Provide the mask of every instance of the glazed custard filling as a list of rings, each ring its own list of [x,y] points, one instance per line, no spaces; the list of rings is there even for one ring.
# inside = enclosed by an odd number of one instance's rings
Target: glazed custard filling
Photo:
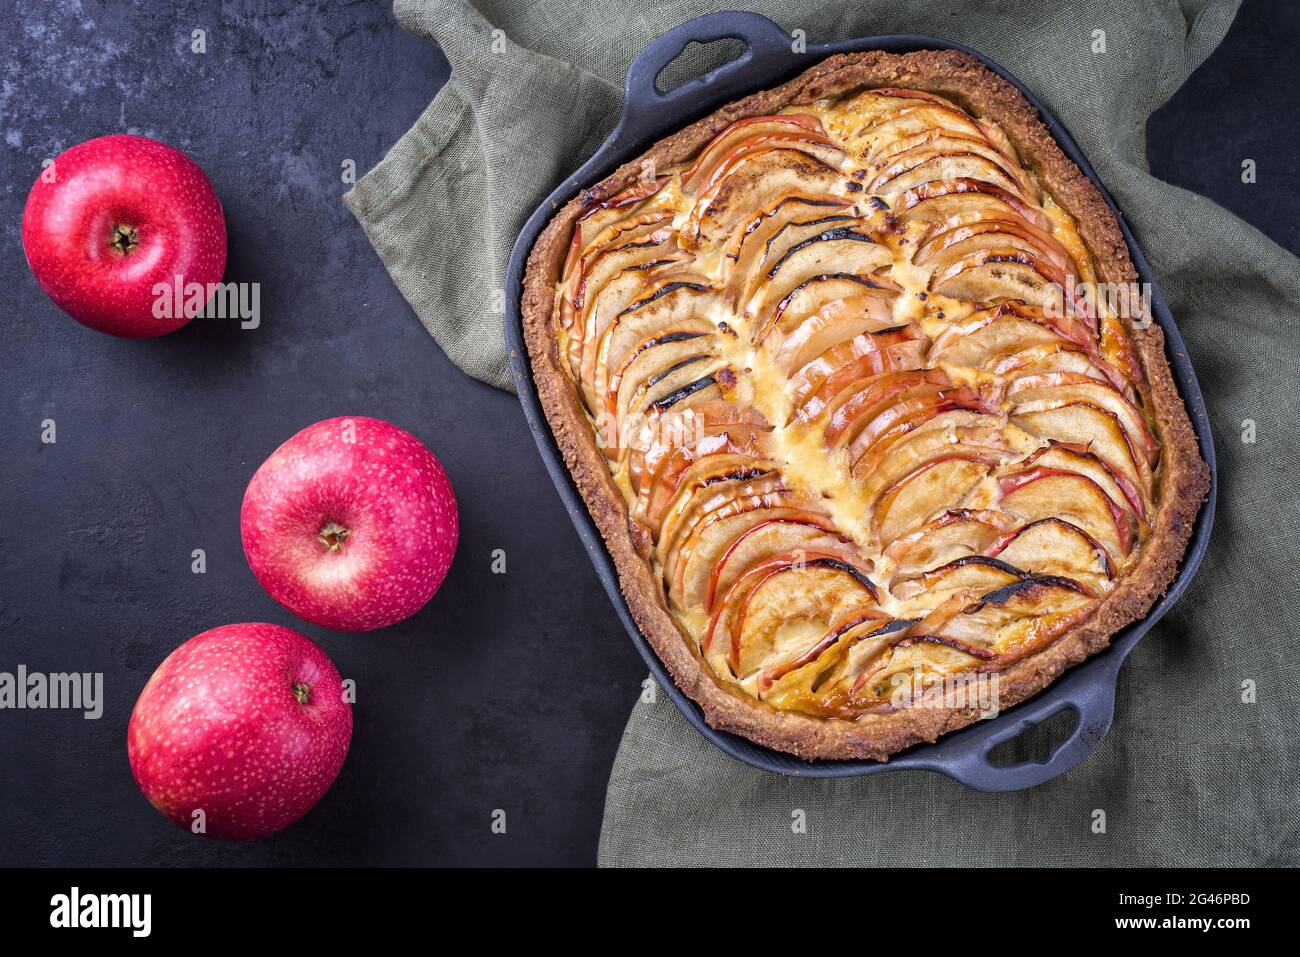
[[[683,634],[721,684],[783,710],[846,718],[898,708],[898,688],[944,676],[998,671],[1046,647],[1092,612],[1134,566],[1150,530],[1159,460],[1144,375],[1129,338],[1129,312],[1098,287],[1092,261],[1071,217],[1053,201],[998,126],[935,93],[880,87],[734,122],[682,166],[645,170],[638,183],[586,209],[576,222],[554,303],[559,354],[626,505],[633,536]]]

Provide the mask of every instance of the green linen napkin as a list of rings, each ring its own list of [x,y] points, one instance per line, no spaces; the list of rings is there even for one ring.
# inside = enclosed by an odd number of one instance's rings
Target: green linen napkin
[[[1300,358],[1300,269],[1295,258],[1210,201],[1152,178],[1145,161],[1145,122],[1220,42],[1236,12],[1236,0],[1086,0],[1063,10],[1056,0],[989,2],[751,0],[745,5],[816,42],[862,35],[918,32],[957,39],[990,55],[1017,75],[1066,124],[1124,211],[1161,283],[1199,373],[1218,446],[1221,488],[1215,540],[1190,591],[1136,649],[1122,672],[1114,728],[1095,754],[1067,775],[1030,791],[988,796],[924,771],[834,781],[795,780],[757,772],[721,754],[690,728],[662,693],[635,704],[610,780],[599,854],[601,864],[1295,865],[1300,862],[1300,668],[1290,646],[1297,633],[1295,585],[1300,559],[1300,445],[1295,426]],[[345,197],[403,292],[449,356],[474,377],[509,388],[500,324],[504,266],[517,231],[542,198],[597,147],[617,119],[622,79],[634,55],[662,30],[727,4],[666,0],[657,3],[552,1],[481,3],[397,0],[395,11],[404,28],[438,43],[452,64],[452,78],[390,155]],[[715,47],[704,47],[672,67],[683,78],[712,63]]]

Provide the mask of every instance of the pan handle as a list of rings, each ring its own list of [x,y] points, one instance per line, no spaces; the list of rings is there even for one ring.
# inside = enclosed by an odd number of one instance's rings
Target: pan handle
[[[949,756],[938,770],[975,789],[992,792],[1018,790],[1036,786],[1065,773],[1080,763],[1096,749],[1110,728],[1113,719],[1115,688],[1115,681],[1105,681],[1084,687],[1064,700],[1049,701],[1035,709],[1031,706],[1020,718],[969,748]],[[1003,767],[989,763],[988,754],[997,745],[1013,739],[1031,727],[1037,725],[1066,710],[1075,711],[1079,721],[1067,740],[1057,747],[1045,762],[1029,762]]]
[[[694,18],[661,34],[639,54],[630,66],[625,87],[624,117],[635,118],[648,111],[660,111],[683,105],[705,109],[745,92],[748,65],[756,59],[762,63],[765,75],[774,75],[785,65],[792,65],[804,57],[793,51],[793,40],[773,21],[759,14],[741,11],[721,11]],[[666,93],[657,90],[657,79],[665,67],[680,55],[691,41],[704,43],[727,38],[742,40],[747,48],[741,56]]]

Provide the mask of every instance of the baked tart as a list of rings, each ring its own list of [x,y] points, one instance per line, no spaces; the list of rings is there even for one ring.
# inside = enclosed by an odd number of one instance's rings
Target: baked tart
[[[836,55],[783,86],[737,101],[669,137],[559,209],[530,252],[521,308],[534,379],[555,438],[614,559],[631,613],[674,679],[714,726],[808,759],[878,759],[969,724],[990,711],[969,689],[984,680],[1004,709],[1036,693],[1145,613],[1173,580],[1210,480],[1118,224],[1096,187],[1061,151],[1021,93],[970,56],[951,51]]]

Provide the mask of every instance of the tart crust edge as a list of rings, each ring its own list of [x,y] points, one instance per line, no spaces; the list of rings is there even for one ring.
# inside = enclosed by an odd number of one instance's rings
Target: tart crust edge
[[[664,168],[687,159],[729,124],[742,118],[776,112],[790,104],[839,95],[859,87],[903,86],[949,96],[975,114],[996,121],[1057,203],[1071,215],[1093,259],[1099,281],[1117,284],[1139,281],[1115,217],[1092,182],[1064,154],[1031,105],[1016,88],[973,58],[957,51],[923,50],[900,55],[877,51],[831,56],[787,83],[733,102],[667,137],[558,209],[529,252],[523,284],[521,315],[535,386],[557,445],[613,559],[631,615],[679,688],[700,706],[709,725],[805,759],[887,759],[892,754],[979,721],[975,708],[911,708],[853,719],[823,718],[781,710],[731,690],[716,680],[672,617],[651,569],[635,548],[626,505],[597,446],[572,382],[562,370],[553,321],[554,290],[573,223],[588,203],[605,199],[636,181],[646,159]],[[1144,616],[1173,582],[1210,486],[1209,471],[1165,355],[1163,331],[1153,321],[1147,328],[1127,328],[1147,377],[1161,458],[1157,512],[1138,563],[1091,613],[1045,648],[999,672],[1000,709],[1009,708],[1044,689],[1069,668],[1109,646],[1111,635]]]

